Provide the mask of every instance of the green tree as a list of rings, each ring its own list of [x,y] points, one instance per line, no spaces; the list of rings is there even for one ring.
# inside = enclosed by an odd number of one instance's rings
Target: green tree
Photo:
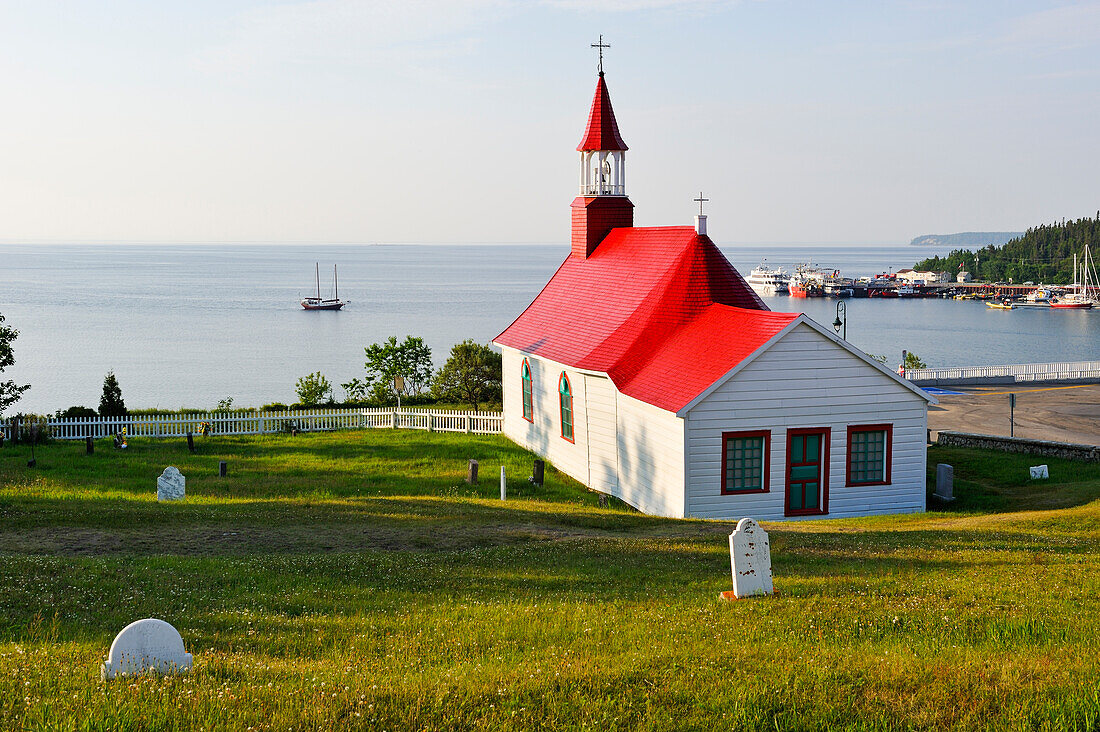
[[[907,371],[911,369],[923,369],[928,367],[926,363],[921,360],[915,353],[907,352],[902,365]]]
[[[0,314],[0,372],[14,364],[14,356],[11,344],[19,334],[18,330],[3,325],[4,317]],[[7,407],[19,400],[23,392],[29,389],[29,385],[16,385],[12,380],[0,382],[0,416]]]
[[[320,372],[314,372],[298,379],[296,383],[296,391],[300,403],[311,406],[316,405],[325,400],[331,401],[332,395],[332,388],[326,377]]]
[[[471,340],[466,340],[452,347],[451,354],[441,370],[436,375],[432,384],[433,393],[437,398],[457,400],[470,403],[475,410],[479,408],[479,404],[488,401],[501,399],[502,389],[502,356],[494,351],[487,345],[480,345]]]
[[[362,402],[366,400],[367,385],[365,381],[357,378],[354,378],[349,381],[340,385],[345,392],[347,402]]]
[[[121,390],[113,370],[107,373],[104,380],[102,393],[99,406],[99,412],[100,416],[126,416],[127,410],[123,398]]]
[[[364,367],[367,372],[364,382],[373,397],[384,403],[389,402],[398,393],[394,386],[394,378],[401,375],[404,383],[399,395],[418,395],[430,384],[433,368],[430,348],[418,337],[408,336],[399,344],[395,336],[391,336],[386,341],[365,347],[366,360]]]

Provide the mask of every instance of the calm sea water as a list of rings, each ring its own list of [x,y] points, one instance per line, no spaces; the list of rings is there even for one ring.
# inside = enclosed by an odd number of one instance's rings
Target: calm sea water
[[[441,364],[453,344],[469,337],[485,343],[505,328],[537,294],[569,251],[561,245],[184,246],[0,245],[0,314],[21,333],[15,344],[16,365],[0,376],[33,385],[12,411],[49,412],[76,404],[97,407],[104,373],[114,369],[129,407],[210,408],[221,398],[232,397],[240,407],[293,399],[296,378],[320,370],[336,385],[362,373],[363,347],[391,335],[424,337]],[[905,348],[938,366],[1100,359],[1100,312],[1034,310],[992,311],[980,303],[933,300],[847,300],[848,339],[864,351],[888,356],[894,366]],[[919,258],[944,251],[904,246],[866,247],[788,247],[771,245],[722,247],[735,266],[745,275],[765,257],[773,267],[811,259],[855,277],[910,266]],[[351,302],[342,312],[304,312],[297,298],[314,290],[314,261],[320,261],[322,295],[330,293],[332,263],[340,265],[340,295]],[[828,326],[836,315],[836,301],[766,298],[773,310],[800,310]]]

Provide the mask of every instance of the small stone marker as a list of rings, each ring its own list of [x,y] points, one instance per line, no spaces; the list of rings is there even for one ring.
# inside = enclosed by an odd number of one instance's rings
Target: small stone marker
[[[530,482],[539,487],[542,487],[544,480],[544,476],[545,464],[543,460],[539,459],[535,459],[533,465],[533,474],[530,479]]]
[[[1044,464],[1042,465],[1030,467],[1030,475],[1031,479],[1048,479],[1049,477],[1048,465]]]
[[[194,454],[195,450],[193,435],[191,432],[187,432],[186,437],[189,452]]]
[[[500,472],[500,498],[502,501],[506,500],[506,477],[505,466],[502,465]]]
[[[219,466],[219,477],[227,477],[227,461],[220,461]]]
[[[90,436],[86,436],[85,440],[86,450],[86,454],[94,454],[94,439]]]
[[[953,466],[949,464],[937,464],[936,473],[936,485],[934,497],[944,502],[950,502],[954,500],[953,491]]]
[[[160,673],[173,674],[184,672],[192,667],[193,656],[185,651],[181,635],[172,625],[162,620],[147,618],[130,623],[115,638],[110,648],[107,660],[101,667],[101,680],[109,680],[120,674],[133,674],[154,670]]]
[[[467,482],[472,485],[476,485],[478,481],[478,461],[474,459],[469,459]]]
[[[720,598],[726,600],[773,594],[770,547],[767,533],[752,518],[744,518],[739,521],[735,530],[729,537],[733,585],[735,589],[721,593]]]
[[[169,500],[183,500],[185,497],[185,478],[175,466],[167,466],[157,480],[157,495],[158,501]]]

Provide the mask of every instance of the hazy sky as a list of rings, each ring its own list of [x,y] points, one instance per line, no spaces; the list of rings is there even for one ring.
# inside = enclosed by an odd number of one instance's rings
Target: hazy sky
[[[596,78],[595,40],[601,32],[612,47],[606,54],[607,81],[628,152],[627,184],[639,225],[688,224],[699,189],[709,196],[710,232],[717,241],[900,242],[922,233],[1017,229],[1066,217],[1093,215],[1100,206],[1100,2],[967,2],[905,1],[449,0],[266,2],[235,0],[76,2],[0,2],[0,240],[86,241],[565,242],[581,137]]]

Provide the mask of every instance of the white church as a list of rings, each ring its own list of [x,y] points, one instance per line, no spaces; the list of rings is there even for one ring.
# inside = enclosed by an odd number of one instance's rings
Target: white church
[[[503,352],[504,434],[594,490],[613,495],[646,513],[670,517],[786,519],[915,512],[925,510],[927,405],[936,400],[803,314],[771,312],[706,235],[706,216],[697,216],[695,226],[633,227],[633,206],[626,194],[626,145],[621,138],[601,69],[587,125],[580,146],[580,194],[572,203],[572,251],[535,300],[495,341]]]

